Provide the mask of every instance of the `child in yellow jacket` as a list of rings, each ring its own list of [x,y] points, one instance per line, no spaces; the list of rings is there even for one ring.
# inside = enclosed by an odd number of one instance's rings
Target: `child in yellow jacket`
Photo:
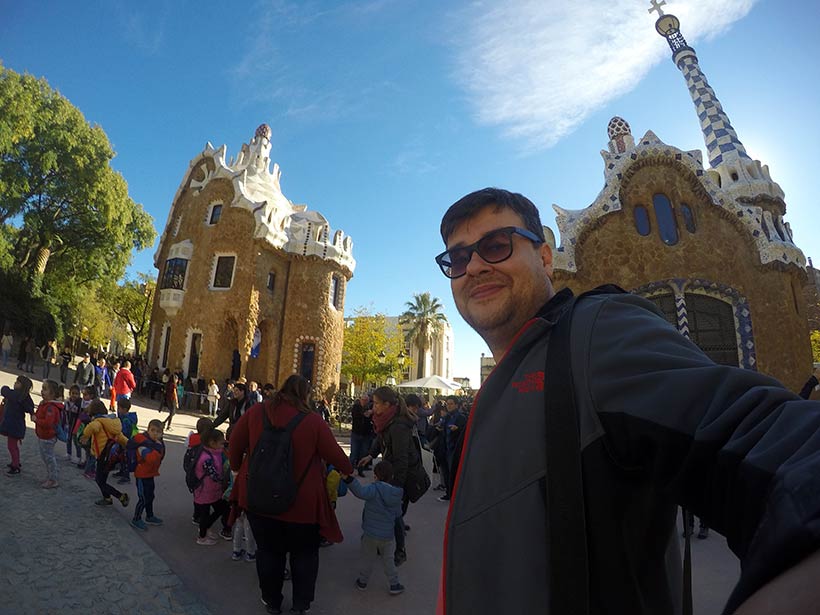
[[[128,505],[129,497],[108,484],[108,476],[113,464],[110,459],[112,449],[116,444],[123,452],[127,443],[127,439],[123,434],[120,419],[107,417],[104,403],[97,398],[88,405],[87,411],[92,420],[85,428],[80,442],[84,444],[90,442],[91,453],[96,459],[96,481],[103,497],[94,504],[101,506],[107,506],[112,504],[112,496],[116,497],[124,507]]]

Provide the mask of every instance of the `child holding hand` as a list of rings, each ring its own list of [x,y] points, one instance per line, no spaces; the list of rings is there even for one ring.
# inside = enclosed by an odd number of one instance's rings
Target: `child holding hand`
[[[387,461],[381,461],[374,468],[375,482],[366,486],[361,485],[358,480],[351,476],[344,477],[349,489],[356,497],[365,501],[362,516],[361,561],[360,573],[356,581],[357,589],[366,590],[369,578],[376,560],[381,559],[385,573],[389,582],[389,594],[394,595],[401,594],[405,588],[400,582],[394,559],[395,545],[394,527],[396,519],[402,517],[402,505],[403,489],[392,485],[388,482],[393,478],[393,465]]]

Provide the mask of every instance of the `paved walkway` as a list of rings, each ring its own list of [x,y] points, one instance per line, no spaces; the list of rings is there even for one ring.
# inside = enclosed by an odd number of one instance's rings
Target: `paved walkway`
[[[75,465],[59,460],[60,488],[48,490],[39,487],[45,476],[45,469],[38,452],[35,433],[29,429],[21,449],[22,473],[16,476],[0,475],[0,614],[102,613],[113,614],[140,612],[164,615],[178,614],[206,615],[210,613],[155,551],[130,528],[126,517],[109,507],[97,507],[92,503],[101,496],[95,483],[85,479]],[[9,384],[8,374],[0,374],[0,383]],[[6,460],[5,437],[1,459]],[[64,454],[64,447],[57,447]]]

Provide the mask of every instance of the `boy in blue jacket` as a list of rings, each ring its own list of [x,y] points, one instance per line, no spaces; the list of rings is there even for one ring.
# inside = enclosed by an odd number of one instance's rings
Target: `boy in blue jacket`
[[[400,583],[394,559],[395,549],[394,526],[396,519],[402,516],[402,504],[403,490],[388,483],[393,478],[393,466],[387,461],[382,461],[374,467],[375,482],[364,487],[353,476],[346,476],[345,481],[353,495],[365,501],[362,515],[361,564],[360,574],[356,582],[357,589],[365,590],[376,559],[381,558],[390,586],[390,595],[400,595],[404,590],[404,586]]]

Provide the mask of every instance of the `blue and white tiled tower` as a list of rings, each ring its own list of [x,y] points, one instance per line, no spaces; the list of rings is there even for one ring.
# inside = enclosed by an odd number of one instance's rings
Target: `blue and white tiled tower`
[[[673,55],[673,61],[683,74],[698,115],[706,146],[709,163],[713,170],[712,174],[722,188],[732,196],[750,198],[765,196],[783,201],[784,194],[779,185],[771,179],[767,166],[751,158],[739,138],[720,102],[701,69],[695,51],[687,43],[680,30],[680,22],[676,16],[663,13],[661,6],[666,4],[665,0],[651,0],[652,7],[649,12],[657,11],[659,17],[655,24],[657,32],[667,40]]]

